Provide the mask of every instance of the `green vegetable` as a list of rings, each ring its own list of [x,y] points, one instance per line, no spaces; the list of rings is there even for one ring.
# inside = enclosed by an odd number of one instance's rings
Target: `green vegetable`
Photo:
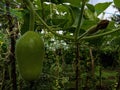
[[[21,37],[17,42],[16,45],[15,53],[18,65],[19,70],[21,75],[23,78],[24,79],[28,81],[32,81],[33,80],[38,79],[39,75],[41,74],[42,70],[44,55],[44,43],[42,39],[39,34],[33,31],[29,31],[27,32],[22,36]]]

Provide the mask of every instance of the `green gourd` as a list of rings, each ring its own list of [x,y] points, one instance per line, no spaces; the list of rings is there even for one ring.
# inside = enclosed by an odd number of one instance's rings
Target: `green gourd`
[[[42,73],[42,69],[44,56],[44,43],[40,35],[37,33],[33,31],[27,31],[24,35],[20,37],[21,38],[17,40],[15,50],[15,54],[18,65],[19,71],[23,79],[28,81],[32,81],[38,79],[41,73]]]

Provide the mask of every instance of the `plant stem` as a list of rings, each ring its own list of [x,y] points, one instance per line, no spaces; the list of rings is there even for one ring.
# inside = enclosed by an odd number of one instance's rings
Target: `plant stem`
[[[11,43],[12,47],[11,45],[11,51],[10,49],[11,53],[10,57],[11,63],[11,74],[12,86],[12,90],[17,90],[17,86],[16,75],[16,70],[15,57],[15,52],[14,54],[15,48],[15,42],[14,38],[11,38]]]
[[[94,66],[95,63],[94,62],[93,51],[92,47],[89,47],[89,51],[91,60],[91,77],[93,85],[92,84],[92,89],[95,90],[95,64]]]
[[[102,67],[100,63],[99,74],[99,79],[100,77],[99,81],[100,89],[102,86]]]
[[[97,25],[93,25],[95,26],[90,27],[86,32],[79,36],[77,40],[79,40],[83,38],[84,36],[88,35],[90,31],[96,29]]]
[[[118,86],[117,84],[116,90],[120,90],[120,74],[119,72],[118,81]]]
[[[45,11],[44,2],[43,4],[44,0],[40,0],[40,2],[42,10],[42,17],[44,21],[45,19]]]
[[[93,58],[92,47],[90,47],[89,52],[90,52],[90,57],[91,57],[91,70],[92,70],[92,77],[94,77],[94,58]],[[94,78],[93,78],[94,79]]]
[[[12,86],[12,90],[17,90],[17,86],[16,77],[16,70],[15,57],[15,44],[16,42],[14,33],[12,33],[10,36],[10,44],[11,44],[10,48],[10,52],[9,56],[11,67],[11,78]],[[10,14],[10,7],[9,9],[10,5],[10,1],[8,0],[6,0],[6,8],[7,14],[6,12],[8,20],[9,30],[10,33],[13,32],[14,25],[13,26],[13,21],[11,20],[13,20]]]
[[[120,30],[120,28],[116,29],[111,30],[113,31],[109,31],[104,33],[91,36],[83,37],[84,38],[79,38],[79,41],[82,40],[90,39],[99,37],[104,36],[110,34],[114,32],[116,32]]]
[[[75,33],[75,40],[77,40],[77,38],[78,38],[81,27],[82,20],[83,16],[84,9],[86,1],[87,0],[82,0],[82,3],[81,10],[78,23]]]
[[[106,29],[107,25],[108,27],[109,21],[107,20],[101,20],[98,24],[91,27],[84,33],[78,37],[78,41],[79,40],[85,36],[89,34],[89,35],[95,33],[100,30],[102,29]]]
[[[75,84],[76,90],[80,89],[79,88],[79,46],[78,42],[80,42],[76,39],[78,38],[81,27],[81,26],[83,15],[85,4],[86,1],[84,0],[82,0],[82,5],[80,14],[78,23],[75,33],[75,38],[74,36],[75,42],[75,48],[76,58],[75,62],[76,68],[75,72],[76,80]]]
[[[76,67],[75,71],[76,79],[76,85],[75,83],[76,87],[76,90],[80,89],[79,88],[79,45],[80,44],[76,43],[76,58],[75,63]]]
[[[31,9],[30,14],[30,22],[29,27],[29,31],[34,31],[34,25],[35,19],[35,15]]]

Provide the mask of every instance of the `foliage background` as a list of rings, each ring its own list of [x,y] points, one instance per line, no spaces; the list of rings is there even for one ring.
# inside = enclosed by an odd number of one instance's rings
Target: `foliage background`
[[[119,46],[120,44],[119,39],[120,41],[119,31],[100,37],[82,40],[79,47],[80,48],[79,73],[79,90],[98,90],[100,89],[105,90],[115,90],[119,85],[119,65],[120,67],[119,55],[120,51]],[[39,33],[44,38],[45,46],[45,58],[44,62],[43,71],[39,79],[33,82],[32,84],[23,80],[20,75],[17,69],[17,76],[17,85],[19,90],[75,90],[75,80],[76,82],[75,71],[76,66],[75,63],[75,56],[76,56],[74,43],[70,40],[58,37],[50,32],[49,33],[47,29],[36,16],[35,27],[35,31]],[[6,2],[9,1],[10,3],[10,9],[9,13],[12,18],[12,23],[14,23],[13,30],[17,35],[16,40],[27,31],[29,24],[26,22],[29,22],[29,11],[21,0],[1,0],[0,3],[0,59],[0,87],[3,90],[9,90],[12,86],[10,75],[11,71],[9,70],[11,69],[10,65],[11,61],[9,61],[10,47],[10,38],[11,32],[9,32],[9,25],[8,27],[9,22],[7,18]],[[51,27],[53,31],[59,33],[64,36],[70,37],[74,37],[75,32],[78,23],[81,10],[81,4],[82,0],[34,0],[33,3],[36,11],[45,22],[45,23]],[[92,26],[99,22],[100,20],[98,17],[112,2],[99,3],[95,5],[89,4],[87,0],[86,7],[83,14],[82,24],[81,29],[79,35],[81,35],[85,32]],[[114,15],[108,26],[105,30],[101,30],[93,34],[87,36],[91,36],[111,31],[114,29],[118,29],[119,27],[118,19]],[[117,0],[114,0],[115,6],[120,7]],[[65,2],[70,3],[70,5],[64,4]],[[17,68],[17,61],[16,63],[16,70]],[[91,61],[94,60],[94,64],[93,61]],[[92,55],[91,53],[92,50]]]

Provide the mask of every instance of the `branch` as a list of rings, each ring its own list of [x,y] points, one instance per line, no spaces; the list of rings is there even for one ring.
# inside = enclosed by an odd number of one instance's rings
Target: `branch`
[[[116,29],[114,29],[111,31],[106,32],[101,34],[90,36],[84,37],[80,39],[79,40],[79,41],[82,40],[90,39],[99,37],[103,36],[116,32],[120,30],[120,28]]]
[[[80,36],[79,35],[78,40],[82,39],[84,36],[89,35],[95,33],[100,30],[104,29],[108,26],[109,22],[108,20],[101,20],[98,24],[91,27],[84,33]]]

